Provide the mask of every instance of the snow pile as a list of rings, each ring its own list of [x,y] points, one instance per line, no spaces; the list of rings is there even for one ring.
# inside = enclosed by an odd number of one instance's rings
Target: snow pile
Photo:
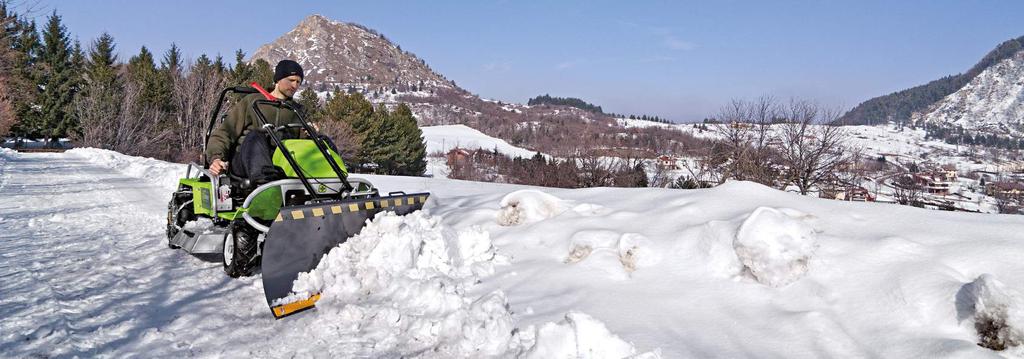
[[[0,147],[0,160],[6,159],[9,158],[14,158],[17,156],[17,152],[11,149],[7,148]]]
[[[440,218],[429,216],[419,211],[405,216],[399,216],[391,212],[380,213],[357,235],[330,251],[313,271],[301,274],[293,286],[294,294],[285,300],[300,299],[319,292],[323,297],[317,304],[319,316],[316,330],[332,332],[339,337],[361,336],[374,343],[371,355],[402,356],[420,353],[444,357],[493,356],[508,353],[518,348],[504,294],[497,292],[478,298],[466,296],[466,287],[475,283],[481,276],[492,273],[494,264],[507,262],[507,258],[496,254],[487,232],[476,227],[457,231],[440,224]]]
[[[89,148],[76,148],[65,152],[81,157],[95,164],[114,170],[130,177],[139,178],[172,190],[176,188],[179,179],[185,176],[185,165],[171,163],[154,159],[124,155],[120,153],[103,149]]]
[[[1019,294],[1015,293],[989,274],[983,274],[972,282],[963,286],[957,297],[957,305],[962,321],[972,322],[978,337],[980,346],[996,350],[1004,350],[1010,347],[1016,347],[1024,343],[1024,305]]]
[[[604,324],[583,313],[575,312],[570,312],[559,323],[547,323],[538,330],[536,344],[524,357],[531,359],[562,358],[596,359],[603,358],[624,358],[653,359],[660,358],[659,351],[638,354],[632,344],[625,341],[610,332]]]
[[[359,337],[373,344],[366,355],[378,356],[472,357],[518,356],[528,352],[535,358],[548,357],[545,353],[572,353],[573,357],[593,357],[597,354],[624,353],[618,357],[635,354],[633,346],[610,334],[601,323],[581,313],[571,313],[567,318],[571,323],[549,324],[538,330],[531,326],[522,331],[517,329],[504,292],[496,291],[480,296],[467,295],[467,290],[483,277],[493,274],[495,265],[509,263],[509,258],[496,253],[487,232],[477,226],[457,231],[441,224],[440,219],[419,211],[402,217],[388,211],[381,213],[358,234],[328,253],[314,271],[300,274],[293,287],[293,294],[284,300],[303,299],[314,293],[321,293],[317,321],[310,330],[327,337]],[[580,343],[569,345],[561,338],[568,336],[580,338]]]
[[[782,210],[760,206],[746,219],[740,227],[734,243],[735,252],[743,265],[758,282],[773,287],[780,287],[796,281],[808,271],[808,263],[816,247],[816,237],[813,229],[800,219],[805,216],[794,210]]]
[[[568,205],[561,199],[552,195],[536,190],[522,190],[510,193],[501,200],[499,204],[501,208],[497,215],[497,219],[498,223],[504,226],[512,226],[536,222],[554,217],[564,212],[568,209]]]

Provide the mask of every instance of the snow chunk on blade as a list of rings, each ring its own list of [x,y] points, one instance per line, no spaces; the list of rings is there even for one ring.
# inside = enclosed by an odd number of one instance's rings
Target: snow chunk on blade
[[[808,272],[808,263],[817,246],[815,231],[803,221],[807,216],[792,210],[782,210],[760,206],[741,225],[734,244],[736,254],[744,266],[758,282],[773,287],[782,287],[797,280]]]

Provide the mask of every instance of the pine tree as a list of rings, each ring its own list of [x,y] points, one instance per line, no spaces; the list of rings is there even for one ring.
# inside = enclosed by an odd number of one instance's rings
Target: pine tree
[[[235,52],[235,65],[231,70],[229,78],[229,86],[247,86],[252,80],[252,69],[250,65],[244,61],[245,53],[240,49]]]
[[[39,61],[44,65],[41,74],[39,84],[43,91],[39,100],[39,105],[41,109],[42,135],[54,142],[67,135],[68,131],[77,129],[77,121],[72,112],[72,102],[74,98],[76,82],[72,59],[72,50],[66,28],[62,25],[60,16],[54,11],[48,19],[47,25],[43,32],[43,47],[41,48]]]
[[[107,137],[100,135],[107,133],[103,131],[92,132],[88,130],[108,126],[111,120],[119,117],[121,113],[124,88],[118,72],[116,49],[114,38],[109,33],[104,33],[91,44],[88,56],[83,67],[82,90],[76,98],[75,114],[79,118],[83,131],[71,137],[76,141],[96,146],[111,146]]]
[[[360,94],[347,95],[336,89],[325,103],[321,112],[320,123],[324,134],[330,136],[335,142],[338,147],[345,162],[354,165],[356,170],[362,169],[363,165],[371,161],[370,156],[364,149],[363,145],[366,141],[366,135],[372,128],[374,113],[373,105]]]
[[[316,123],[320,121],[322,109],[319,98],[316,93],[316,92],[309,88],[305,88],[299,95],[297,101],[304,108],[304,116],[307,121],[311,123]]]
[[[273,79],[274,71],[266,60],[262,59],[256,59],[251,65],[252,72],[251,75],[252,76],[246,84],[250,82],[256,82],[269,91],[274,87]]]
[[[411,110],[406,104],[401,103],[390,116],[390,121],[393,125],[392,129],[395,137],[397,140],[396,149],[398,153],[392,174],[412,176],[422,176],[426,169],[426,149],[423,139],[423,135]]]
[[[159,84],[161,76],[156,67],[152,53],[143,45],[138,54],[130,58],[127,67],[129,80],[141,87],[141,93],[138,103],[145,108],[162,108],[161,100],[165,99]]]
[[[8,84],[10,89],[18,88],[18,96],[11,96],[11,106],[16,118],[14,123],[10,130],[11,134],[18,137],[41,138],[42,115],[36,105],[41,92],[38,86],[39,74],[39,68],[36,64],[41,43],[34,21],[19,20],[15,14],[7,14],[7,24],[14,23],[10,30],[10,40],[13,46],[12,61],[13,69]]]
[[[156,98],[154,102],[159,106],[157,107],[167,112],[171,112],[178,111],[172,98],[175,85],[176,82],[181,80],[182,76],[182,62],[180,49],[173,42],[170,48],[166,51],[161,62],[156,81],[152,85],[152,89]]]

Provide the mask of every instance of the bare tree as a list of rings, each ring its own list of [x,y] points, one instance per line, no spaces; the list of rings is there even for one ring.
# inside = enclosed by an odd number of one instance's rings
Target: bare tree
[[[185,65],[187,71],[173,82],[173,89],[172,100],[177,111],[173,112],[175,128],[173,136],[175,142],[173,147],[179,149],[174,159],[180,162],[197,161],[203,148],[206,129],[209,123],[211,113],[217,104],[219,91],[225,86],[225,78],[212,67],[207,64],[200,65],[190,62]]]
[[[902,205],[909,205],[919,207],[921,206],[922,188],[915,180],[912,173],[905,172],[901,172],[893,178],[894,197],[897,202]]]
[[[732,100],[721,110],[718,116],[723,122],[712,127],[722,137],[721,146],[716,147],[716,154],[727,156],[721,161],[711,161],[722,163],[723,179],[728,178],[753,181],[771,186],[776,184],[779,172],[778,165],[776,164],[773,145],[776,141],[771,127],[779,117],[780,107],[773,97],[766,95],[752,101]]]
[[[154,107],[141,105],[138,100],[141,95],[141,85],[131,81],[126,82],[119,106],[111,106],[102,102],[101,96],[82,96],[75,103],[76,112],[80,118],[82,131],[81,137],[76,139],[81,146],[103,148],[131,155],[159,157],[170,134],[170,130],[161,128],[160,123],[165,114]]]
[[[6,136],[8,132],[15,122],[15,118],[13,108],[10,99],[10,95],[8,85],[7,76],[3,75],[0,75],[0,139]]]
[[[850,161],[850,155],[846,147],[849,134],[841,127],[833,124],[840,114],[837,109],[825,108],[815,103],[802,100],[792,100],[785,109],[786,122],[780,128],[779,157],[780,163],[785,169],[784,183],[797,186],[801,194],[805,195],[813,188],[824,182]]]

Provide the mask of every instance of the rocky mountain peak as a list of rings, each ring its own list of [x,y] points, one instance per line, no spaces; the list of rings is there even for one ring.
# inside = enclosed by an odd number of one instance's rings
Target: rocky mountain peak
[[[353,88],[362,91],[369,91],[395,89],[402,91],[425,89],[454,88],[452,83],[429,68],[425,62],[412,53],[405,51],[378,32],[357,24],[335,21],[315,13],[305,18],[294,28],[272,42],[259,47],[252,55],[251,60],[264,59],[272,65],[283,59],[292,59],[300,63],[305,71],[307,84],[317,90],[323,91],[332,89],[336,86],[343,89]]]

